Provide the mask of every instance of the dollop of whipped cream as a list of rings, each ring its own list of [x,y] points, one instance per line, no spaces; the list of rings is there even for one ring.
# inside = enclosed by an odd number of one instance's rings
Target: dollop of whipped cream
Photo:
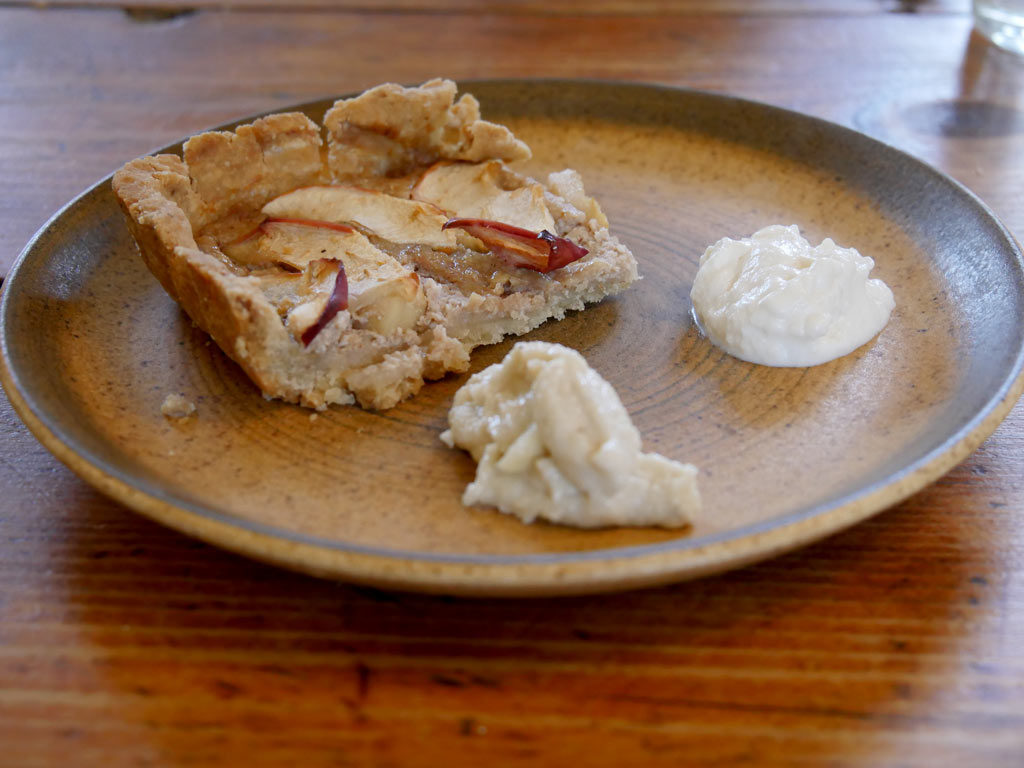
[[[828,238],[814,248],[800,233],[797,226],[770,225],[739,241],[726,237],[709,247],[702,256],[690,295],[697,319],[712,342],[728,353],[743,360],[764,365],[799,367],[815,365],[844,356],[873,338],[886,325],[895,304],[891,289],[879,279],[868,279],[875,262],[852,248],[842,248]]]
[[[528,523],[538,518],[586,528],[620,525],[678,527],[687,524],[700,507],[695,468],[653,453],[641,453],[641,437],[613,387],[587,364],[579,352],[557,344],[536,341],[517,343],[502,361],[472,376],[456,394],[449,415],[450,428],[440,436],[447,445],[466,449],[478,463],[475,480],[467,486],[462,503],[491,505]]]

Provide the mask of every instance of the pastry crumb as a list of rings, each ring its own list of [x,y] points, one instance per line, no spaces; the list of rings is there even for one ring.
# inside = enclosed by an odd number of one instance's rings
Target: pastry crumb
[[[196,407],[195,403],[176,393],[171,393],[166,396],[161,406],[161,412],[163,416],[169,419],[183,419],[188,417],[196,412]]]
[[[309,414],[309,421],[312,422],[317,420],[318,416],[317,412],[312,412],[314,413]]]

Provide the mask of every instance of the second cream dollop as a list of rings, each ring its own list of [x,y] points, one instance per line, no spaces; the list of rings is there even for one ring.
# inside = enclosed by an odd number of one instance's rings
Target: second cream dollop
[[[466,504],[488,504],[528,522],[541,518],[556,523],[589,528],[618,525],[679,527],[688,524],[700,508],[696,468],[641,449],[641,437],[613,387],[596,372],[577,351],[556,344],[535,341],[517,343],[502,362],[477,373],[457,392],[449,416],[450,429],[440,436],[449,446],[467,449],[478,463],[476,478],[467,488],[462,501]]]
[[[878,334],[886,324],[895,305],[893,293],[882,280],[868,278],[875,262],[851,248],[842,248],[828,238],[813,248],[795,226],[771,225],[741,240],[724,238],[705,250],[691,292],[695,315],[712,342],[730,354],[747,361],[770,366],[812,366],[846,355]]]

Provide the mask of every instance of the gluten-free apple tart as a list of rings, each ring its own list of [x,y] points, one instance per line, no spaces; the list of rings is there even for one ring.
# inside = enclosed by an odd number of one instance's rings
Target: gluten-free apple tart
[[[505,127],[479,119],[479,103],[468,93],[457,100],[455,83],[436,79],[414,89],[388,84],[334,104],[325,116],[323,129],[301,113],[273,114],[230,132],[205,132],[185,142],[183,156],[164,154],[133,160],[115,174],[113,184],[145,263],[175,300],[257,384],[266,396],[317,408],[355,402],[367,408],[386,409],[419,391],[425,380],[468,369],[470,350],[528,330],[621,290],[637,279],[637,265],[629,250],[608,232],[608,221],[573,169],[553,173],[542,183],[518,173],[506,164],[531,157],[529,148]]]

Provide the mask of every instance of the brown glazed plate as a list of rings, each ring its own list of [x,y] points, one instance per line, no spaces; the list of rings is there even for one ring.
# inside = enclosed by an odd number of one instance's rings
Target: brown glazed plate
[[[677,581],[747,564],[822,538],[891,506],[944,474],[992,432],[1020,395],[1024,335],[1024,272],[1020,247],[981,202],[958,183],[907,155],[846,128],[785,110],[719,95],[653,86],[581,81],[485,81],[462,85],[480,98],[485,118],[506,123],[535,150],[527,172],[576,167],[639,262],[644,279],[627,292],[527,335],[575,347],[616,388],[651,450],[698,465],[706,513],[688,530],[628,529],[581,531],[544,524],[526,525],[490,509],[464,508],[459,497],[476,469],[470,457],[439,442],[453,394],[467,376],[450,376],[386,413],[338,406],[316,416],[297,406],[268,401],[175,305],[139,260],[106,179],[68,204],[29,243],[6,282],[2,306],[3,384],[19,415],[47,448],[93,486],[144,515],[224,548],[312,574],[391,588],[471,595],[548,595],[599,592]],[[769,223],[798,224],[813,243],[827,236],[871,256],[897,298],[894,316],[879,337],[843,359],[808,369],[763,368],[724,355],[700,335],[690,316],[689,288],[703,248],[724,236],[744,236]],[[159,408],[168,393],[181,393],[199,408],[183,422],[164,419]],[[473,372],[503,358],[512,340],[473,353]],[[297,106],[318,120],[330,101]]]

